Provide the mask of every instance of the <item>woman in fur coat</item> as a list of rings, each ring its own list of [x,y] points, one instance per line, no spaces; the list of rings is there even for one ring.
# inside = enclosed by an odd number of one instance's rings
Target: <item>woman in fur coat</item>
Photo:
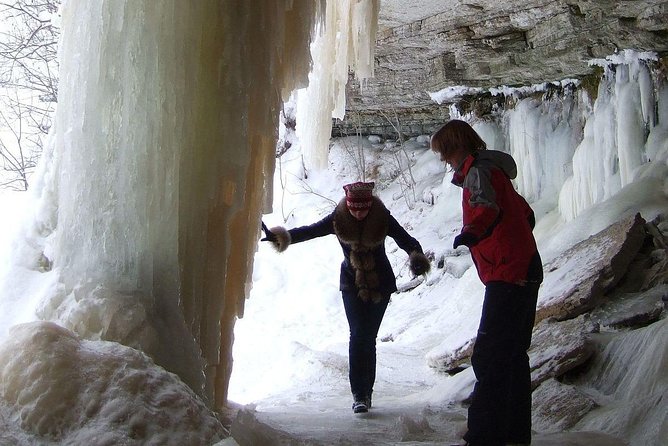
[[[418,275],[428,272],[430,265],[418,241],[409,235],[390,213],[381,200],[372,194],[374,183],[357,182],[343,186],[345,194],[331,214],[313,224],[288,230],[282,227],[272,228],[262,240],[271,242],[279,252],[285,251],[289,245],[332,234],[337,236],[343,251],[344,259],[341,265],[340,284],[344,306],[350,330],[349,349],[349,379],[354,402],[352,410],[356,413],[367,412],[370,407],[376,369],[376,337],[391,294],[397,290],[396,280],[386,253],[384,243],[387,236],[392,237],[400,248],[408,254],[411,273]]]

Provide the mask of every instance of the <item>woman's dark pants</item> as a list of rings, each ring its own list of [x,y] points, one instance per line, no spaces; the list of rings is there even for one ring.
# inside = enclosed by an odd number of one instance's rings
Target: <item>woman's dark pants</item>
[[[507,443],[520,443],[529,444],[531,440],[531,380],[528,354],[535,317],[537,297],[539,284],[520,286],[504,282],[489,282],[486,287],[480,324],[471,360],[477,381],[474,388],[471,404],[468,411],[468,431],[464,437],[469,444],[490,446],[503,445]]]
[[[345,290],[342,294],[345,310],[350,329],[349,352],[349,377],[351,389],[355,401],[363,401],[371,396],[375,380],[376,366],[376,338],[386,309],[389,302],[389,296],[385,297],[378,304],[371,301],[364,302],[357,296],[357,292]]]

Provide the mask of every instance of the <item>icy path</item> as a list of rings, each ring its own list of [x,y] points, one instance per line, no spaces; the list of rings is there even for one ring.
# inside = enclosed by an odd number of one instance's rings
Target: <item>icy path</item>
[[[291,406],[258,411],[247,410],[241,413],[232,431],[240,446],[279,445],[443,445],[459,444],[461,435],[466,429],[466,414],[464,410],[419,406],[391,406],[390,401],[381,401],[367,414],[355,415],[346,407],[342,409],[344,403],[347,407],[347,400],[334,398],[315,402],[305,402]],[[626,446],[627,443],[602,433],[584,432],[534,434],[532,446]]]
[[[466,429],[466,408],[443,402],[441,395],[459,393],[463,397],[469,394],[474,382],[472,370],[468,369],[448,379],[436,374],[425,365],[424,358],[417,352],[409,352],[390,343],[378,343],[378,374],[372,410],[365,414],[353,414],[346,374],[344,345],[338,348],[340,355],[318,358],[324,365],[320,377],[312,377],[308,383],[297,383],[292,389],[248,405],[239,412],[232,427],[232,434],[240,446],[288,445],[444,445],[459,444]],[[576,433],[534,434],[533,446],[623,446],[628,444],[603,433],[575,432]]]

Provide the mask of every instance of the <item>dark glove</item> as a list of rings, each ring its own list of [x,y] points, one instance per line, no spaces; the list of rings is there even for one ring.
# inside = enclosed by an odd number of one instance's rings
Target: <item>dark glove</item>
[[[263,241],[267,241],[272,243],[272,245],[276,251],[281,252],[285,251],[291,243],[291,236],[289,232],[285,228],[280,226],[274,227],[269,230],[263,223],[263,230],[265,233],[265,237],[260,240]]]
[[[469,247],[469,248],[473,246],[478,243],[478,238],[473,234],[468,232],[464,232],[455,237],[453,247],[455,250],[459,246],[463,245]]]
[[[265,237],[260,240],[261,241],[277,242],[277,238],[275,234],[268,229],[264,222],[261,222],[262,228],[262,229],[265,233]]]
[[[409,266],[411,271],[413,275],[417,276],[428,273],[430,269],[430,263],[428,258],[422,253],[418,251],[413,251],[409,257]]]
[[[261,241],[277,242],[277,238],[276,236],[273,232],[269,231],[268,230],[265,234],[267,235],[259,240]]]

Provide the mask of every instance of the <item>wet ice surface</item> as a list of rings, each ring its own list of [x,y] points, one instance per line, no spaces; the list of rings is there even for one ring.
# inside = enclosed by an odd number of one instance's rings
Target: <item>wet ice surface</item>
[[[335,401],[340,406],[323,408],[312,404],[280,410],[254,413],[255,418],[260,422],[275,427],[279,426],[291,436],[305,442],[313,442],[317,444],[376,444],[380,445],[391,444],[433,444],[456,443],[465,429],[466,422],[465,413],[460,410],[414,406],[392,406],[390,400],[380,400],[367,414],[353,414],[347,401]]]
[[[254,412],[250,408],[240,413],[237,426],[233,426],[233,434],[239,444],[269,444],[350,445],[354,444],[375,445],[455,445],[461,443],[461,435],[466,431],[466,413],[464,409],[425,406],[419,404],[411,406],[392,406],[392,399],[381,400],[367,414],[353,414],[346,401],[336,398],[319,402]],[[623,441],[599,432],[564,432],[548,434],[534,434],[532,446],[605,446],[628,445]]]
[[[242,407],[232,425],[232,435],[239,445],[398,445],[460,445],[462,436],[466,431],[466,408],[459,404],[444,401],[443,395],[451,395],[460,400],[465,398],[473,388],[474,376],[470,368],[447,379],[424,366],[424,358],[387,343],[380,343],[378,347],[378,377],[371,410],[365,414],[354,414],[346,377],[341,375],[338,383],[331,381],[341,372],[337,359],[324,360],[321,378],[313,378],[313,382],[320,381],[320,385],[295,385],[292,389]],[[560,432],[556,433],[534,433],[532,446],[604,446],[627,445],[628,443],[600,432]]]

